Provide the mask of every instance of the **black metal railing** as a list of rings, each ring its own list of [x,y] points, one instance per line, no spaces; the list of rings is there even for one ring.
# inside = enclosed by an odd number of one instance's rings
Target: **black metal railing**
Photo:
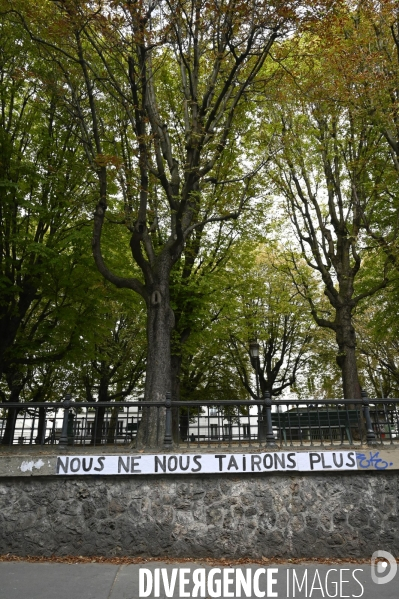
[[[106,403],[74,402],[68,397],[63,402],[55,403],[0,403],[0,445],[24,445],[28,444],[69,446],[74,445],[83,445],[128,444],[136,441],[143,410],[151,408],[156,411],[154,418],[157,423],[164,417],[165,407],[165,402],[112,402]],[[157,444],[161,443],[160,435],[157,435]],[[164,414],[158,416],[159,410]]]
[[[143,429],[151,423],[152,432],[150,445],[160,447],[192,448],[228,446],[233,447],[260,447],[265,446],[288,447],[353,446],[365,444],[399,445],[399,399],[370,399],[364,392],[361,400],[271,400],[268,394],[258,401],[180,402],[172,401],[168,393],[164,402],[145,402],[141,401],[100,403],[73,402],[69,396],[61,403],[0,403],[0,445],[59,445],[65,447],[69,445],[114,445],[145,446],[147,437]]]

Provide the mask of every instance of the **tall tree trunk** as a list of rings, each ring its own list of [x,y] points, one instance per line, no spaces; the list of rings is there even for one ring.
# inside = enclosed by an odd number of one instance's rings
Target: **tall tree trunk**
[[[7,413],[6,424],[4,429],[4,433],[1,440],[1,445],[8,445],[13,444],[17,416],[19,411],[18,408],[8,408]]]
[[[107,435],[107,443],[112,444],[116,441],[118,433],[117,425],[118,423],[119,410],[119,406],[117,405],[111,409],[111,413]],[[118,379],[117,386],[117,394],[121,394],[123,391],[122,385],[122,381]],[[126,399],[123,395],[121,399]]]
[[[336,340],[339,350],[336,360],[339,367],[341,367],[344,399],[361,399],[361,389],[359,381],[356,354],[356,336],[354,327],[352,321],[351,307],[347,305],[336,308]]]
[[[103,427],[105,418],[106,407],[97,404],[105,403],[109,401],[109,395],[108,391],[109,387],[109,379],[108,372],[103,372],[100,379],[98,401],[96,405],[95,419],[94,422],[91,443],[93,445],[97,445],[101,444],[102,438]],[[107,366],[105,363],[103,366],[105,370],[107,370]]]
[[[337,363],[341,370],[342,376],[343,393],[345,399],[361,399],[361,388],[358,375],[358,371],[356,355],[356,335],[352,320],[352,309],[350,305],[345,304],[336,307],[336,316],[335,321],[336,327],[335,331],[339,352],[336,358]],[[352,439],[359,440],[363,437],[366,440],[366,424],[364,419],[363,410],[359,408],[359,416],[361,432],[357,426],[351,428]],[[346,406],[352,410],[358,407],[354,404],[350,404]]]
[[[9,389],[10,389],[9,402],[15,403],[19,402],[20,396],[25,384],[26,380],[20,372],[13,371],[7,375],[7,381]],[[13,444],[15,432],[17,417],[20,410],[19,408],[9,408],[7,411],[6,425],[4,429],[4,433],[0,444],[7,445]]]
[[[117,426],[119,411],[119,407],[117,404],[116,406],[112,408],[109,421],[108,420],[107,442],[108,444],[112,444],[114,443],[117,436]]]
[[[37,435],[35,439],[35,444],[43,444],[45,440],[46,424],[46,408],[42,407],[39,408]]]
[[[147,339],[148,343],[146,380],[145,387],[145,401],[165,401],[166,393],[171,391],[171,334],[174,322],[174,315],[170,306],[168,281],[170,273],[167,273],[162,282],[154,287],[149,295],[150,300],[147,304]],[[144,408],[138,434],[138,444],[148,447],[155,447],[163,444],[165,429],[165,408],[157,408]]]

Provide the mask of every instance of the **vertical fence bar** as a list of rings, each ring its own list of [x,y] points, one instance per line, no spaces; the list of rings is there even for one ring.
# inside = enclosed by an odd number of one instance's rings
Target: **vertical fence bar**
[[[247,406],[248,414],[248,422],[247,427],[249,443],[249,447],[252,447],[252,425],[251,416],[250,412],[251,408],[250,406]]]
[[[389,409],[389,405],[384,404],[383,406],[385,423],[384,424],[384,431],[385,433],[387,427],[388,429],[388,433],[390,440],[391,445],[392,443],[392,433],[390,419]]]
[[[67,431],[68,441],[68,445],[74,445],[74,426],[75,416],[73,412],[69,412],[68,417],[68,427]]]
[[[65,400],[61,403],[63,403],[63,407],[64,411],[63,418],[62,431],[61,436],[59,442],[60,447],[66,448],[68,444],[68,422],[69,410],[71,402],[71,395],[66,393]]]
[[[348,442],[351,443],[352,439],[352,436],[350,432],[351,422],[351,418],[349,414],[349,409],[347,404],[344,404],[345,416],[345,434],[346,432],[348,438]],[[344,443],[344,431],[341,427],[340,431],[341,437],[341,447]],[[348,436],[348,432],[349,430],[349,434]]]
[[[370,408],[370,417],[371,419],[374,414],[374,419],[372,419],[372,427],[377,441],[382,443],[381,428],[380,420],[380,416],[377,404],[374,404],[374,408],[372,411]]]
[[[30,438],[30,442],[29,442],[32,446],[33,442],[33,437],[35,424],[36,416],[36,409],[35,407],[32,419],[31,427]]]
[[[207,406],[208,411],[207,414],[207,419],[208,417],[207,424],[207,445],[208,449],[211,445],[210,446],[211,440],[211,425],[210,420],[211,416],[210,415],[212,409],[212,413],[213,413],[215,409],[214,406]]]
[[[98,405],[94,405],[93,407],[94,411],[94,419],[92,423],[91,433],[92,437],[90,444],[93,444],[93,446],[97,446],[97,435],[98,415]]]
[[[272,419],[271,412],[272,402],[270,394],[267,390],[264,395],[264,401],[266,416],[266,446],[276,446],[276,440],[273,433]]]
[[[376,436],[374,431],[372,425],[369,408],[369,402],[368,397],[366,391],[362,390],[361,393],[362,399],[363,411],[365,419],[366,427],[366,440],[369,445],[375,445],[377,444],[376,440]]]
[[[18,443],[20,444],[24,444],[25,438],[24,439],[25,429],[25,425],[26,421],[27,413],[25,410],[23,414],[22,425],[20,431],[20,435],[18,438]]]
[[[171,395],[168,391],[166,394],[165,403],[166,410],[165,419],[165,425],[164,446],[170,449],[172,446],[172,420],[171,399]]]
[[[278,403],[276,416],[278,433],[278,441],[281,448],[284,444],[284,439],[282,431],[281,420],[281,410],[280,412],[281,405],[279,404]]]
[[[315,444],[313,442],[312,423],[314,419],[317,423],[318,427],[318,433],[320,440],[321,447],[323,444],[323,435],[321,418],[318,404],[316,404],[316,420],[312,416],[311,407],[313,410],[313,404],[307,404],[307,413],[306,413],[308,420],[308,424],[309,428],[308,431],[309,443],[311,447]]]
[[[55,442],[56,438],[56,422],[58,410],[58,408],[56,408],[54,412],[54,417],[52,425],[52,428],[49,434],[50,439],[50,443],[52,446]]]
[[[163,416],[165,424],[163,443],[163,446],[168,447],[164,445],[165,441],[166,433],[166,416],[167,408],[165,408],[165,412],[163,413],[161,407],[157,406],[154,410],[156,409],[157,414],[156,419],[157,425],[156,442],[156,446],[159,447],[160,445],[160,440],[159,438],[161,426],[160,420]],[[166,393],[165,395],[165,406],[166,404]]]

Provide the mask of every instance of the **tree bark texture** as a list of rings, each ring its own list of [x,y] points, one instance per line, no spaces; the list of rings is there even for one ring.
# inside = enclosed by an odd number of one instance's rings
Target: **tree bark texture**
[[[335,323],[336,325],[336,340],[339,350],[336,360],[342,372],[342,380],[344,397],[348,399],[361,399],[361,387],[359,381],[356,354],[356,335],[352,320],[351,310],[350,306],[337,307]]]
[[[20,395],[24,387],[26,380],[21,372],[13,370],[7,374],[7,383],[10,391],[9,402],[18,403],[20,399]],[[12,444],[14,440],[15,431],[18,413],[20,412],[19,408],[9,408],[7,412],[6,423],[4,430],[3,436],[1,440],[1,444],[6,445]]]
[[[164,277],[160,278],[158,284],[149,290],[149,301],[147,305],[147,339],[148,343],[145,391],[146,401],[165,402],[166,394],[171,388],[171,334],[174,323],[174,316],[170,305],[169,290],[169,272],[165,271]],[[138,435],[138,444],[148,446],[157,446],[162,445],[165,431],[165,408],[144,408]]]

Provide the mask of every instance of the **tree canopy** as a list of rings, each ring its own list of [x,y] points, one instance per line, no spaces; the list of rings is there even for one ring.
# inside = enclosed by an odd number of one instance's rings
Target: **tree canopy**
[[[292,393],[322,396],[331,393],[357,399],[363,387],[376,394],[396,392],[399,376],[397,343],[399,130],[399,18],[395,1],[378,4],[368,1],[259,2],[250,6],[238,0],[97,1],[69,0],[29,2],[0,0],[1,23],[0,222],[0,391],[3,401],[37,401],[61,396],[67,387],[83,400],[100,401],[129,397],[159,400],[170,390],[175,399],[253,397],[268,390],[275,397]],[[248,343],[256,337],[262,349],[258,392],[248,352]],[[150,442],[155,433],[149,410],[141,432]]]

